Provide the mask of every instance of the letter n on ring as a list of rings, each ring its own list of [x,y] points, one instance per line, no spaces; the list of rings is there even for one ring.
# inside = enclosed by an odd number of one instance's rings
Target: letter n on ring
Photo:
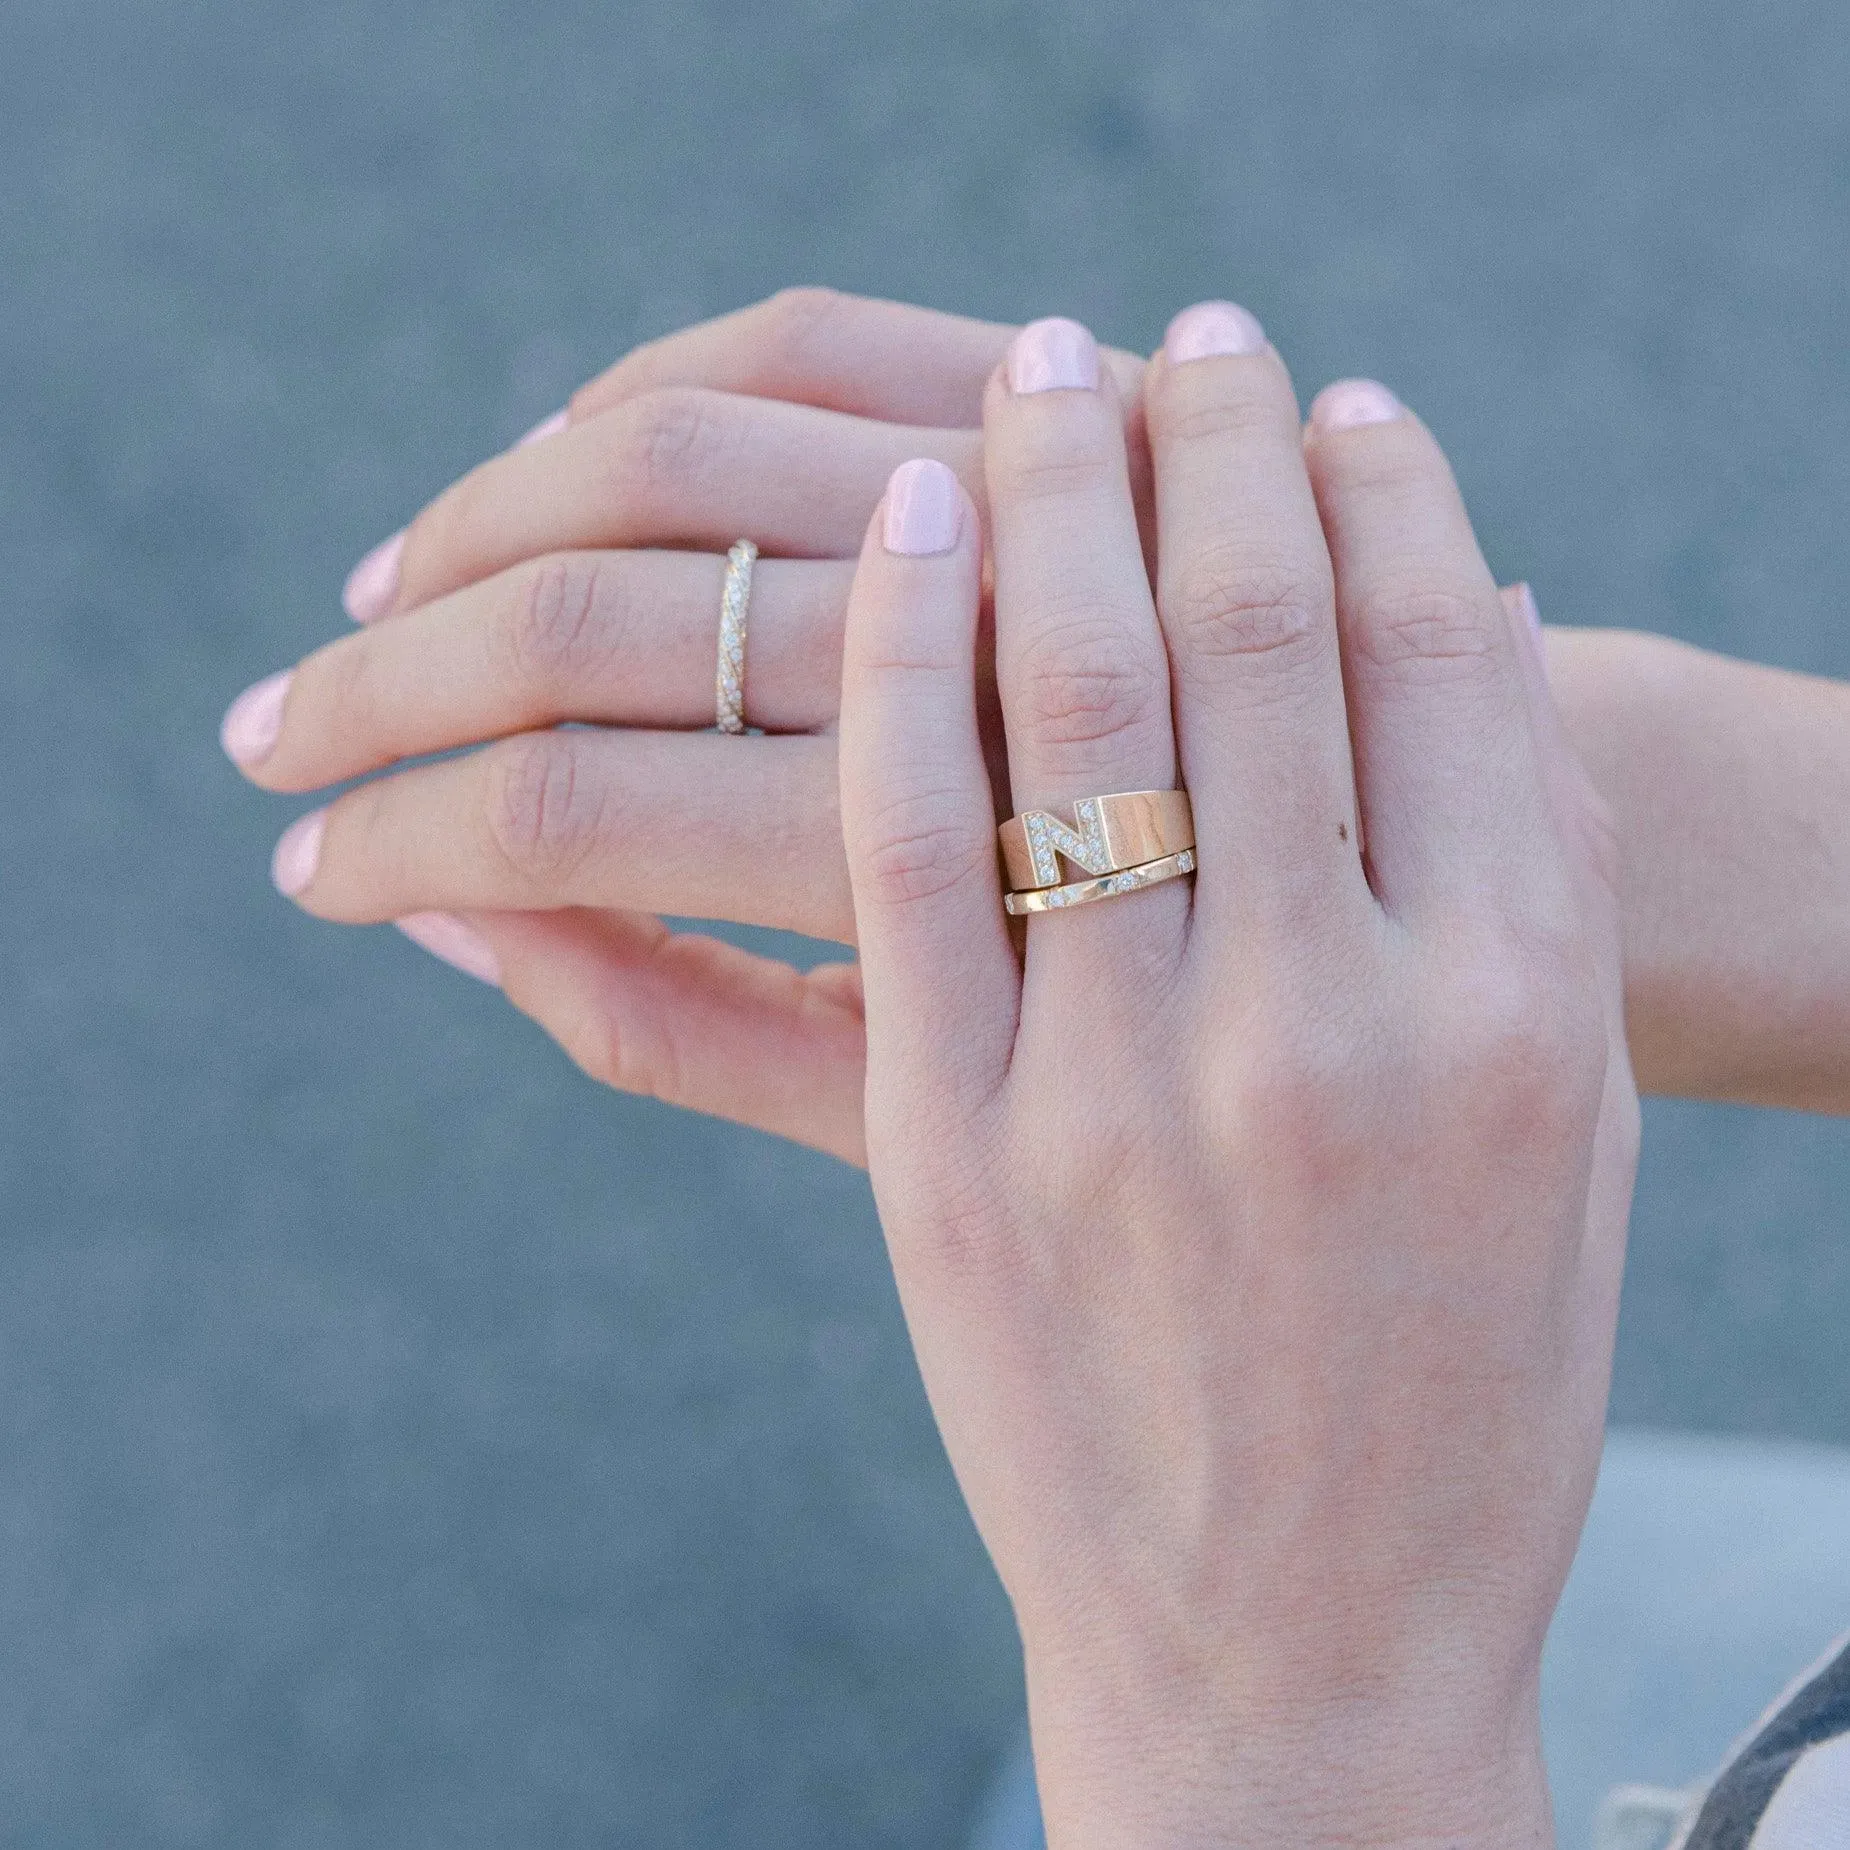
[[[1061,882],[1058,859],[1061,855],[1090,875],[1099,876],[1115,871],[1098,799],[1085,797],[1074,804],[1076,827],[1071,827],[1051,812],[1036,810],[1025,811],[1021,817],[1037,887],[1050,887]]]

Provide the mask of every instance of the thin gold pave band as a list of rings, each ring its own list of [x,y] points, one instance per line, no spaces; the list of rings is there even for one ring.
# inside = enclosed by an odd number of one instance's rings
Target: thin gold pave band
[[[1102,876],[1169,857],[1196,846],[1190,799],[1182,790],[1128,792],[1081,798],[1071,805],[1072,821],[1051,810],[1030,809],[1002,824],[998,832],[1009,888],[1019,891],[1053,887],[1061,883],[1060,861],[1063,856],[1085,875]]]
[[[740,539],[729,551],[722,595],[716,679],[716,725],[719,732],[737,735],[747,732],[744,711],[744,663],[748,614],[754,565],[760,549],[749,539]]]
[[[1088,904],[1173,880],[1195,872],[1197,858],[1192,848],[1158,860],[1100,877],[1049,888],[1006,893],[1003,901],[1009,915],[1021,916]]]

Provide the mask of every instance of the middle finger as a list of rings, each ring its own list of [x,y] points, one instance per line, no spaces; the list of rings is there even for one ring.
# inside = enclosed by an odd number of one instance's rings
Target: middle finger
[[[754,539],[768,555],[850,559],[857,556],[865,525],[898,464],[914,456],[931,456],[954,468],[981,500],[980,442],[972,431],[912,429],[798,405],[690,388],[666,388],[622,403],[539,444],[511,450],[481,465],[426,506],[406,532],[388,608],[401,611],[540,553],[595,547],[686,545],[723,549],[741,536]]]

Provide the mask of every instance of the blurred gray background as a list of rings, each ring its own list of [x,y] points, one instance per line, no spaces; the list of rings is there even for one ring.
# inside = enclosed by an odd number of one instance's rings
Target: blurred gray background
[[[746,5],[743,0],[256,6],[192,0],[10,0],[0,14],[0,1061],[0,1842],[39,1846],[939,1846],[956,1842],[1014,1722],[1019,1679],[1004,1608],[953,1490],[913,1375],[863,1181],[823,1159],[595,1090],[505,1005],[396,938],[318,925],[272,897],[264,859],[290,809],[249,791],[218,757],[215,724],[232,693],[337,631],[343,571],[428,495],[637,340],[801,280],[1014,318],[1061,310],[1147,349],[1178,305],[1227,293],[1258,311],[1308,388],[1350,371],[1388,379],[1448,441],[1500,573],[1531,576],[1552,619],[1644,625],[1778,662],[1846,674],[1850,13],[1836,0],[1347,5],[1321,0]],[[1614,1412],[1630,1423],[1850,1440],[1850,1133],[1835,1125],[1683,1106],[1653,1110]]]

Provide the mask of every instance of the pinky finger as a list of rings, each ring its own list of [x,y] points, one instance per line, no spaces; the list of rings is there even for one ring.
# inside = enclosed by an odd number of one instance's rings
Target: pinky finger
[[[854,964],[829,963],[806,972],[699,934],[676,933],[648,914],[568,909],[548,912],[473,912],[463,928],[493,953],[487,965],[469,972],[498,982],[513,1003],[544,1029],[589,1076],[610,1087],[740,1123],[823,1151],[857,1167],[864,1166],[863,1098],[865,1043],[859,972]],[[427,938],[421,920],[407,934],[464,968],[470,966]]]

